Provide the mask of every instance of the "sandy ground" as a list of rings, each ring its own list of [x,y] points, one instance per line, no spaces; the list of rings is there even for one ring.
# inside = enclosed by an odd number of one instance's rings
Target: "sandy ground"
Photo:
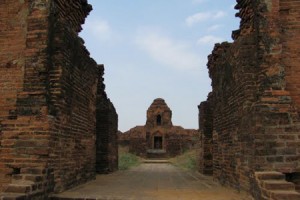
[[[239,193],[233,189],[220,186],[219,184],[213,181],[211,177],[204,176],[198,173],[185,171],[166,163],[146,163],[127,171],[121,171],[107,175],[98,175],[95,181],[90,182],[86,184],[60,194],[56,195],[57,199],[97,199],[120,200],[252,200],[246,193]]]

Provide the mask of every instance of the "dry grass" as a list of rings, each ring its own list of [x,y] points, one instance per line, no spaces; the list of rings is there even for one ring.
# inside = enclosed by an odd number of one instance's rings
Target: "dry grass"
[[[141,162],[141,158],[133,154],[129,153],[129,151],[128,147],[120,146],[119,147],[119,170],[127,170],[135,166],[138,166]]]
[[[190,150],[174,158],[170,159],[170,162],[174,165],[183,169],[195,171],[198,168],[197,163],[198,163],[197,160],[199,154],[197,150],[195,149],[191,150]]]

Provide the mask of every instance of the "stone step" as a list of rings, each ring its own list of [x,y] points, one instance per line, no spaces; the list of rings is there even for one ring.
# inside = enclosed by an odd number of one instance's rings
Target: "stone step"
[[[21,179],[12,179],[12,184],[19,184],[22,185],[20,184],[30,185],[36,183],[34,181]]]
[[[44,168],[22,168],[21,170],[21,174],[29,174],[34,175],[32,174],[37,175],[43,175],[47,174],[49,170],[48,171]]]
[[[279,191],[271,191],[270,190],[271,194],[270,196],[272,200],[299,200],[300,198],[300,193],[299,193],[295,191],[284,191],[286,190],[282,191],[278,190]]]
[[[300,185],[295,185],[295,190],[299,192],[300,192]]]
[[[24,180],[26,180],[36,182],[40,182],[45,180],[47,178],[44,176],[38,175],[24,174],[26,175],[22,175],[24,176]]]
[[[285,180],[285,175],[283,173],[272,171],[268,172],[257,172],[255,173],[256,177],[260,180]]]
[[[46,179],[46,177],[42,175],[25,174],[24,174],[16,174],[18,175],[13,175],[12,177],[14,182],[15,181],[25,180],[27,181],[40,182]]]
[[[170,161],[166,159],[146,159],[142,161],[144,162],[142,163],[158,163],[156,164],[163,163],[170,163]]]
[[[285,190],[289,191],[290,190],[294,191],[295,189],[295,188],[294,184],[283,180],[266,180],[262,181],[262,187],[268,190]]]
[[[32,184],[28,184],[12,183],[11,185],[10,183],[5,191],[7,193],[21,193],[25,194],[31,192],[32,188]]]
[[[28,200],[25,198],[27,198],[25,194],[19,193],[0,193],[0,199],[3,200]]]
[[[168,158],[167,154],[149,154],[148,152],[147,157],[147,159],[167,159]]]
[[[259,200],[269,200],[269,198],[267,196],[263,195],[259,198],[262,198]]]

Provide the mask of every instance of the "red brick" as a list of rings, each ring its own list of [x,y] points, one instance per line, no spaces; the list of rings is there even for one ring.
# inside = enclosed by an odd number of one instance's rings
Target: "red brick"
[[[146,123],[144,126],[137,126],[131,129],[124,133],[119,133],[119,141],[124,143],[126,142],[129,147],[130,152],[142,157],[155,158],[162,158],[173,157],[182,154],[185,150],[189,149],[198,142],[199,135],[199,131],[194,129],[185,129],[180,126],[173,125],[172,120],[172,112],[168,105],[166,104],[165,100],[161,98],[156,98],[152,103],[147,110]],[[161,138],[155,144],[155,137]]]
[[[236,7],[239,11],[236,15],[241,18],[239,30],[233,32],[233,43],[224,42],[220,44],[216,44],[212,53],[208,58],[208,65],[209,75],[212,80],[212,91],[209,95],[207,101],[200,104],[200,121],[202,122],[200,127],[203,139],[208,132],[206,128],[210,127],[213,137],[202,145],[200,172],[205,162],[203,155],[210,152],[207,147],[213,147],[213,174],[214,178],[228,185],[238,188],[245,188],[255,194],[255,185],[253,185],[252,173],[256,171],[271,170],[285,172],[299,172],[299,161],[300,145],[298,145],[300,137],[300,97],[300,78],[300,56],[300,44],[297,39],[300,34],[300,1],[291,0],[279,1],[261,1],[239,0]],[[207,115],[206,110],[211,110],[211,115]],[[204,122],[211,122],[206,126]]]
[[[49,1],[24,1],[6,0],[4,4],[0,2],[0,14],[1,20],[0,33],[0,122],[1,132],[0,177],[7,177],[0,183],[0,194],[9,184],[13,177],[18,175],[32,178],[33,181],[38,183],[33,189],[38,190],[45,196],[50,192],[59,192],[78,185],[94,178],[96,173],[95,167],[96,159],[96,135],[96,105],[99,100],[99,110],[109,104],[111,115],[107,116],[114,124],[102,132],[97,133],[105,136],[117,134],[117,115],[104,90],[103,75],[103,66],[98,66],[96,62],[92,59],[78,34],[85,19],[91,10],[91,6],[86,1],[78,0],[67,2],[63,0]],[[117,142],[108,142],[104,144],[116,149]],[[117,151],[111,152],[114,159],[114,167],[117,162]],[[42,176],[45,182],[39,184],[39,179],[32,175]],[[20,192],[32,192],[23,189],[21,184]],[[97,82],[99,87],[97,92]]]

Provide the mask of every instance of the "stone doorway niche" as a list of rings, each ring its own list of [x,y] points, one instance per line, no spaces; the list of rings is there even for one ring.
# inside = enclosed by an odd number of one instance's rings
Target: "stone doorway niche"
[[[163,147],[163,140],[162,136],[154,136],[153,149],[162,149]]]

